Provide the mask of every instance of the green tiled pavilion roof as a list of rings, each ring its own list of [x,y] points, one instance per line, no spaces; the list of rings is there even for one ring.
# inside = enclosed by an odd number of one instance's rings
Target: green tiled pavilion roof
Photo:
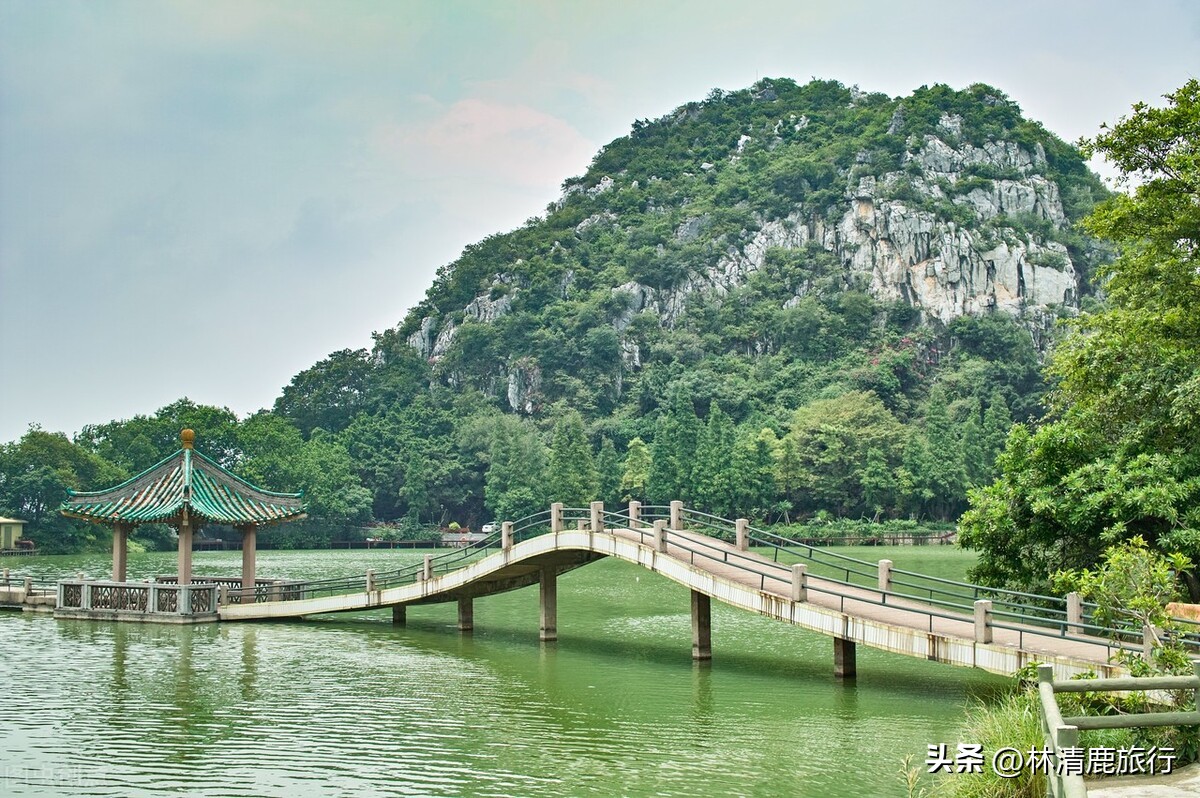
[[[69,496],[59,509],[62,514],[101,523],[134,525],[178,520],[185,508],[196,523],[208,522],[233,525],[261,525],[295,520],[305,517],[307,509],[301,494],[280,493],[263,490],[230,472],[209,458],[191,448],[189,439],[185,439],[184,448],[126,482],[106,490],[87,492],[69,491]]]

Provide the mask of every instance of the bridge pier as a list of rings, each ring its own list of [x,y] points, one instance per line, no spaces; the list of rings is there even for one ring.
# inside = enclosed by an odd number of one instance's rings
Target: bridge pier
[[[458,598],[458,629],[462,632],[469,632],[473,631],[473,599],[469,597]]]
[[[556,580],[557,572],[554,565],[542,565],[540,573],[539,584],[540,622],[539,637],[542,642],[551,642],[557,640],[557,599]]]
[[[834,645],[834,676],[839,679],[856,679],[856,646],[855,642],[847,639],[834,637],[833,641]]]
[[[392,606],[392,624],[395,626],[406,626],[406,605],[398,604]]]
[[[693,590],[691,590],[692,648],[692,654],[693,660],[711,660],[712,656],[711,637],[711,598],[706,594]]]

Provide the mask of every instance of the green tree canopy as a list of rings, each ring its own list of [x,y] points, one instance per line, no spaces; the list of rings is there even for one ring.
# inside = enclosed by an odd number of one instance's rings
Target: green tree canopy
[[[1102,204],[1083,223],[1090,231],[1114,241],[1119,255],[1100,274],[1108,305],[1078,318],[1054,355],[1049,371],[1058,384],[1049,401],[1055,420],[1033,433],[1018,427],[1009,437],[998,481],[972,495],[971,508],[960,524],[962,545],[982,550],[976,576],[994,583],[1026,587],[1044,585],[1053,571],[1095,566],[1105,547],[1138,535],[1162,553],[1181,552],[1195,561],[1200,553],[1200,83],[1193,79],[1168,97],[1165,108],[1136,104],[1133,113],[1085,144],[1086,151],[1103,155],[1117,166],[1134,189]],[[1200,582],[1194,569],[1182,572],[1193,598],[1200,601]]]

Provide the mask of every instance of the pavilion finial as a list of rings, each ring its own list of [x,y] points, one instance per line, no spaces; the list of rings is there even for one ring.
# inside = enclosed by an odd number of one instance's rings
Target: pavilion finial
[[[193,449],[195,434],[193,430],[184,428],[181,432],[180,437],[183,449]]]

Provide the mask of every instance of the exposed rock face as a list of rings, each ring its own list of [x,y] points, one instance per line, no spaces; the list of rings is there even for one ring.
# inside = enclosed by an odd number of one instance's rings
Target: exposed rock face
[[[1051,312],[1049,306],[1075,306],[1079,295],[1079,274],[1065,246],[1028,230],[1068,226],[1058,186],[1043,175],[1047,158],[1040,144],[1031,151],[1009,141],[990,141],[982,146],[955,143],[962,133],[962,118],[945,114],[937,124],[941,135],[910,142],[900,171],[852,179],[838,207],[840,215],[798,204],[786,217],[760,221],[757,230],[727,243],[727,249],[714,265],[693,271],[670,288],[655,288],[634,281],[614,287],[612,293],[626,295],[625,307],[610,320],[620,337],[621,356],[626,370],[640,368],[642,353],[625,331],[636,314],[649,310],[668,328],[679,323],[693,294],[724,295],[762,268],[771,250],[817,247],[835,256],[844,286],[863,286],[878,301],[907,303],[920,310],[925,319],[947,323],[961,315],[997,310],[1024,319],[1037,338]],[[530,415],[540,404],[541,374],[535,362],[523,358],[497,367],[507,386],[507,402],[514,411]],[[424,318],[407,342],[425,357],[438,360],[451,347],[458,327],[450,316]],[[464,316],[488,324],[509,312],[519,288],[512,277],[497,277],[493,285],[506,284],[506,292],[497,298],[482,292],[462,309]],[[708,215],[684,216],[673,231],[675,240],[685,243],[704,238],[711,222]],[[620,224],[620,217],[605,211],[586,218],[575,227],[576,236]],[[588,193],[593,195],[624,190],[621,183],[606,175]],[[561,296],[569,295],[575,274],[567,272],[560,285]],[[795,305],[808,289],[803,285],[785,306]],[[753,140],[744,134],[735,145],[739,153]],[[799,130],[809,121],[804,117],[788,120]],[[576,183],[566,189],[563,199],[583,189]],[[893,128],[903,124],[902,107],[893,119]],[[699,165],[703,172],[715,168],[707,160]],[[964,228],[964,218],[975,220]]]

